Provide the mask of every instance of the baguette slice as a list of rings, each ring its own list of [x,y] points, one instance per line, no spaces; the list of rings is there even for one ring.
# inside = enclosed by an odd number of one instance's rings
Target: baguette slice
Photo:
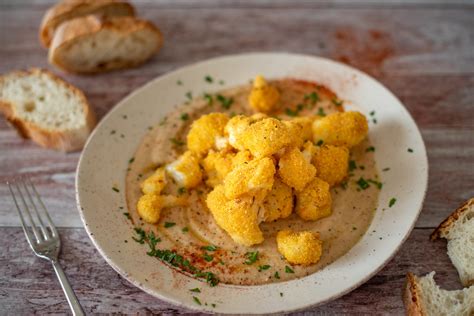
[[[444,238],[448,240],[447,247],[447,252],[453,264],[456,268],[459,274],[461,281],[464,286],[474,285],[474,198],[471,198],[454,211],[449,217],[445,219],[431,235],[431,239]]]
[[[404,301],[407,315],[412,316],[469,316],[474,314],[474,287],[465,288],[462,290],[456,290],[450,291],[442,289],[436,284],[434,278],[435,272],[432,272],[423,277],[418,277],[409,272],[407,275],[406,285],[404,293]]]
[[[63,0],[48,10],[44,16],[40,28],[40,40],[44,47],[48,48],[50,45],[56,29],[61,23],[74,18],[91,14],[95,14],[103,17],[118,16],[135,16],[135,10],[133,6],[125,1],[115,0]]]
[[[15,127],[21,136],[31,139],[43,147],[56,149],[67,152],[81,149],[85,143],[96,122],[95,117],[83,93],[79,90],[46,70],[32,69],[28,71],[16,71],[0,77],[0,112],[4,114],[9,122]]]
[[[63,23],[56,31],[49,53],[49,62],[68,72],[81,73],[94,73],[136,66],[143,63],[157,52],[162,44],[162,36],[160,31],[150,22],[130,17],[113,17],[105,20],[93,15],[74,19]]]

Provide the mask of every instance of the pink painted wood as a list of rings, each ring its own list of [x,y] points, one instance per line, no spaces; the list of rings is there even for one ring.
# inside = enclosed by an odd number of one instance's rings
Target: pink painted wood
[[[430,169],[429,189],[422,213],[411,236],[394,259],[366,284],[340,299],[307,312],[329,314],[403,314],[401,292],[406,272],[424,273],[435,270],[440,283],[448,289],[460,288],[457,275],[445,252],[445,242],[428,242],[429,234],[456,206],[473,195],[474,179],[474,28],[474,5],[466,1],[389,1],[384,4],[374,4],[368,1],[328,1],[310,2],[283,0],[253,3],[240,1],[136,1],[139,14],[157,23],[164,33],[165,46],[153,60],[139,68],[93,76],[79,76],[60,73],[47,64],[47,53],[38,42],[37,33],[42,14],[52,4],[51,0],[36,0],[31,3],[10,0],[0,2],[0,73],[20,68],[45,67],[55,71],[84,91],[100,117],[131,91],[157,76],[184,65],[218,55],[252,51],[289,51],[323,56],[346,62],[373,75],[394,92],[408,108],[420,127],[428,150]],[[0,183],[18,174],[30,174],[59,226],[64,244],[62,260],[73,285],[87,313],[179,313],[183,312],[140,291],[119,277],[97,253],[81,227],[74,202],[74,175],[79,153],[65,154],[39,148],[29,141],[20,139],[4,120],[0,118]],[[34,257],[25,242],[6,187],[0,184],[0,314],[68,313],[67,304],[49,266]]]

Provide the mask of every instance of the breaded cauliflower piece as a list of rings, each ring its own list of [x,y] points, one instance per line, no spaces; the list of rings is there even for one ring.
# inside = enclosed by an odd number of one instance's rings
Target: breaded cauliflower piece
[[[155,172],[141,183],[140,185],[141,189],[144,194],[160,194],[162,190],[163,190],[167,183],[165,169],[162,167],[158,168],[157,168]]]
[[[304,155],[298,148],[294,147],[288,147],[285,151],[281,156],[278,163],[278,174],[284,183],[288,185],[298,191],[300,191],[311,181],[312,181],[316,174],[316,169],[311,163],[306,160]]]
[[[263,76],[259,75],[254,79],[252,90],[248,98],[251,107],[256,110],[260,112],[268,113],[275,109],[277,105],[280,98],[280,93],[276,88],[272,86],[267,83]]]
[[[296,140],[292,131],[285,123],[273,118],[265,118],[252,124],[245,129],[237,139],[237,142],[247,149],[256,157],[262,157],[269,156],[276,153],[282,148],[295,142]]]
[[[341,112],[333,113],[325,117],[315,120],[312,127],[314,143],[317,143],[321,141],[325,144],[340,146],[345,146],[350,148],[360,143],[368,134],[368,125],[366,117],[360,112],[349,111],[347,112]]]
[[[225,230],[236,243],[247,246],[251,246],[263,242],[264,238],[262,232],[259,227],[259,212],[261,212],[261,205],[255,201],[254,197],[248,196],[244,196],[240,198],[230,200],[226,198],[224,186],[218,185],[207,195],[206,203],[218,226]]]
[[[178,159],[171,163],[166,166],[166,170],[168,173],[179,185],[188,189],[193,188],[200,184],[202,180],[202,173],[199,165],[199,161],[198,157],[192,151],[187,151],[178,158]]]
[[[248,162],[250,162],[253,158],[251,154],[248,150],[238,151],[237,154],[233,157],[232,164],[232,168],[234,168],[239,165]]]
[[[277,243],[278,251],[285,257],[287,261],[293,264],[309,265],[317,263],[320,259],[322,254],[322,242],[318,233],[307,231],[294,232],[290,230],[283,230],[278,232],[276,239]]]
[[[224,129],[226,135],[231,146],[239,150],[245,150],[244,146],[239,141],[242,134],[250,125],[254,121],[249,117],[242,115],[238,115],[231,118],[226,125]]]
[[[271,190],[274,182],[274,175],[276,171],[274,162],[271,158],[265,157],[263,158],[255,159],[249,162],[238,165],[226,176],[224,180],[225,196],[229,199],[234,199],[240,197],[245,194],[251,195],[255,195],[262,192],[266,193]]]
[[[157,223],[159,220],[162,208],[166,208],[186,205],[186,197],[178,197],[170,195],[146,194],[141,197],[137,203],[137,209],[138,213],[143,220],[148,223],[153,224]]]
[[[229,120],[229,117],[223,113],[209,113],[211,114],[203,115],[192,123],[190,130],[187,136],[187,147],[193,152],[200,155],[204,154],[212,148],[223,149],[226,145],[226,140],[224,136],[224,128]]]
[[[303,146],[302,151],[304,157],[307,162],[312,163],[314,155],[315,155],[318,149],[318,147],[314,145],[311,141],[307,141]]]
[[[221,184],[228,173],[232,170],[235,154],[231,152],[227,152],[223,151],[217,152],[211,150],[206,157],[202,160],[201,164],[205,172],[207,178],[206,182],[209,186],[214,187],[219,184]]]
[[[299,147],[306,141],[313,139],[313,134],[312,129],[313,119],[309,117],[298,117],[288,121],[283,121],[291,130],[294,135],[293,137],[297,141],[292,145]]]
[[[271,190],[267,195],[263,202],[263,206],[265,210],[264,219],[265,222],[269,222],[274,221],[281,218],[285,218],[289,216],[292,212],[293,208],[293,198],[292,189],[287,185],[277,178],[276,178],[274,182],[273,186]]]
[[[338,184],[347,176],[348,172],[349,154],[349,150],[345,147],[336,146],[330,145],[323,145],[317,149],[315,154],[313,157],[313,163],[316,167],[317,171],[317,177],[327,182],[331,187]]]
[[[313,221],[331,215],[332,198],[329,190],[330,188],[328,183],[318,178],[314,178],[302,191],[296,193],[296,206],[295,211],[303,220],[311,220]]]

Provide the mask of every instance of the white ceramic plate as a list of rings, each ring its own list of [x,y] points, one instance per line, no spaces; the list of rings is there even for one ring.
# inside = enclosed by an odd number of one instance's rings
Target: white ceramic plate
[[[427,185],[428,165],[424,144],[416,124],[399,100],[382,85],[364,73],[334,61],[316,57],[283,53],[254,53],[217,58],[188,66],[153,80],[124,99],[103,119],[90,138],[82,154],[77,171],[76,184],[77,204],[86,229],[95,246],[110,265],[127,280],[148,293],[168,302],[191,309],[228,313],[267,313],[291,311],[324,303],[339,297],[364,283],[387,263],[409,235],[421,209]],[[187,90],[199,93],[206,91],[210,92],[246,83],[258,73],[268,78],[292,77],[317,82],[330,87],[341,99],[352,101],[352,107],[368,115],[375,110],[378,123],[370,125],[369,137],[376,148],[375,156],[379,168],[390,168],[389,172],[380,172],[384,185],[379,198],[379,205],[372,223],[365,235],[348,253],[319,272],[297,280],[260,286],[242,286],[222,285],[212,287],[175,271],[153,258],[146,255],[144,246],[134,242],[124,243],[133,233],[132,227],[122,213],[126,212],[125,191],[125,179],[128,163],[149,126],[154,125],[176,105],[184,102]],[[202,79],[207,75],[226,81],[224,85],[210,85]],[[200,306],[194,302],[190,288],[200,287],[203,291],[197,295],[204,305]],[[398,200],[390,209],[388,204],[392,196]],[[114,185],[120,192],[112,191]],[[176,85],[179,79],[184,85]]]

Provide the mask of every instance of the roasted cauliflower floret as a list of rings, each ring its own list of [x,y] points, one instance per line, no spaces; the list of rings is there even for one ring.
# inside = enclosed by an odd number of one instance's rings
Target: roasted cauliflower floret
[[[275,109],[277,105],[280,98],[280,94],[278,90],[274,87],[268,84],[264,78],[260,74],[254,79],[252,91],[249,96],[248,100],[252,108],[260,112],[268,113]]]
[[[263,242],[264,238],[262,232],[259,227],[259,214],[261,211],[261,205],[255,201],[254,197],[248,196],[244,196],[240,198],[231,200],[227,199],[224,192],[224,186],[218,185],[207,195],[206,203],[215,220],[219,227],[226,231],[235,242],[242,245],[249,246]]]
[[[199,161],[198,157],[192,151],[187,151],[178,158],[178,159],[171,163],[166,166],[166,170],[168,173],[179,185],[188,189],[193,188],[200,184],[202,180],[202,173],[199,165]]]
[[[226,176],[224,180],[225,196],[229,199],[235,199],[245,194],[256,195],[260,193],[266,193],[271,190],[274,182],[274,175],[276,171],[273,159],[266,157],[258,159],[255,159],[249,162],[238,165]]]
[[[287,185],[277,178],[274,182],[273,186],[271,190],[267,195],[263,202],[264,212],[264,218],[265,222],[269,222],[274,221],[281,218],[285,218],[289,216],[292,212],[293,208],[293,198],[292,189]]]
[[[141,189],[144,194],[160,194],[166,185],[167,184],[166,177],[165,169],[161,167],[161,168],[156,169],[156,170],[153,174],[143,181],[140,185]]]
[[[288,147],[285,151],[281,156],[278,163],[278,174],[284,183],[288,185],[298,191],[300,191],[315,177],[316,173],[316,169],[311,163],[306,160],[304,155],[298,148],[294,147]]]
[[[278,233],[276,238],[277,242],[278,251],[285,257],[287,261],[293,264],[309,265],[317,263],[320,259],[322,254],[322,242],[319,238],[319,233],[308,231],[294,232],[290,230],[283,230]]]
[[[169,195],[146,194],[141,197],[137,203],[137,209],[138,213],[143,220],[148,223],[154,224],[158,222],[160,217],[161,211],[162,209],[171,207],[182,206],[186,204],[186,197],[177,197]]]
[[[269,156],[276,153],[282,148],[295,142],[294,134],[286,124],[274,118],[265,118],[248,126],[237,139],[238,143],[251,152],[253,156],[260,157]]]
[[[312,221],[331,215],[332,198],[329,190],[330,188],[328,183],[318,178],[314,178],[302,191],[296,193],[296,212],[303,220],[312,220]]]
[[[323,145],[317,149],[315,154],[313,157],[313,163],[316,167],[317,171],[317,177],[327,182],[331,187],[338,184],[346,177],[348,173],[349,151],[346,147],[342,147],[330,145]]]
[[[227,140],[224,136],[224,128],[229,120],[228,116],[223,113],[210,113],[212,114],[203,115],[192,123],[190,130],[187,136],[187,145],[189,149],[199,155],[204,154],[208,151],[213,148],[221,149],[226,147]]]
[[[209,186],[214,187],[219,184],[221,184],[228,173],[232,170],[235,154],[228,152],[216,152],[211,150],[201,163],[204,169],[207,178],[206,182]]]
[[[334,113],[322,118],[314,120],[312,128],[313,132],[313,139],[316,144],[321,141],[325,144],[340,146],[345,146],[350,148],[360,143],[368,134],[368,125],[367,120],[364,115],[359,112],[350,111],[348,112],[340,112]]]

